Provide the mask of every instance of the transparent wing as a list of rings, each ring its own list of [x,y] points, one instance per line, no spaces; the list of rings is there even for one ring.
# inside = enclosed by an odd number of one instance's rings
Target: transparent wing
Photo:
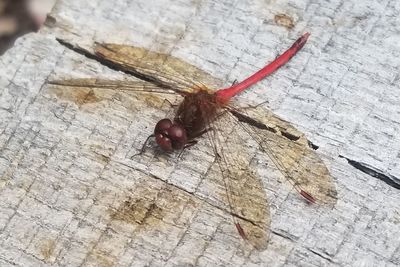
[[[181,97],[175,92],[155,85],[145,81],[126,81],[110,80],[90,78],[85,78],[81,79],[54,80],[49,82],[51,86],[48,88],[49,92],[57,96],[57,98],[72,102],[73,102],[79,106],[87,105],[99,102],[112,100],[118,98],[119,102],[128,107],[134,111],[138,111],[145,105],[152,106],[158,108],[164,103],[166,99],[172,103],[176,102],[176,97]]]
[[[239,125],[248,132],[285,177],[300,194],[307,199],[313,202],[321,203],[333,206],[337,200],[337,193],[331,175],[323,162],[312,147],[310,142],[304,137],[305,136],[290,124],[262,107],[246,108],[246,115],[240,112],[234,110],[230,113],[240,121]]]
[[[94,49],[95,55],[114,64],[118,65],[121,70],[127,70],[137,74],[142,77],[156,83],[165,85],[171,89],[190,93],[192,89],[205,86],[200,82],[205,81],[209,87],[217,88],[221,85],[220,81],[207,73],[194,66],[168,54],[153,52],[146,49],[132,46],[116,44],[96,44]]]
[[[260,179],[253,169],[251,165],[256,163],[252,161],[255,151],[251,151],[245,143],[249,139],[246,132],[236,127],[237,121],[230,116],[226,111],[210,124],[213,129],[207,132],[209,142],[213,149],[216,156],[216,161],[205,180],[212,184],[206,189],[211,191],[220,190],[217,194],[217,201],[221,201],[218,205],[223,206],[232,214],[233,221],[240,235],[254,247],[258,250],[265,250],[268,244],[269,234],[270,218],[269,209],[265,192],[263,185]],[[221,185],[216,187],[215,184]]]
[[[176,94],[176,92],[150,83],[145,81],[133,81],[117,80],[113,80],[90,78],[82,78],[78,79],[54,80],[47,83],[58,86],[66,86],[76,88],[86,88],[106,90],[117,90],[131,92],[142,92],[155,93],[172,94]]]

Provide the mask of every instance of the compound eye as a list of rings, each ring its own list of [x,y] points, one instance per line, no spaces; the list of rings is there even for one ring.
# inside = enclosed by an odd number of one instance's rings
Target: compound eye
[[[168,135],[171,140],[173,149],[180,149],[184,147],[184,146],[187,142],[187,137],[185,129],[181,126],[177,124],[173,124],[168,130]]]
[[[156,134],[155,138],[156,142],[160,147],[162,150],[167,151],[171,151],[173,150],[172,145],[171,139],[167,137],[160,133],[161,134]]]
[[[171,120],[166,118],[159,121],[156,125],[154,130],[154,134],[167,133],[168,129],[172,126],[172,124]]]

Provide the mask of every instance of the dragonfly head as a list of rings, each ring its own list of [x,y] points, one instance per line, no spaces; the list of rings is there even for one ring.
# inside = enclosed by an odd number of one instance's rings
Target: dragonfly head
[[[161,148],[162,150],[166,151],[170,151],[180,149],[182,149],[187,142],[187,136],[186,131],[182,125],[176,123],[172,123],[171,119],[161,119],[156,125],[154,131],[156,142]]]

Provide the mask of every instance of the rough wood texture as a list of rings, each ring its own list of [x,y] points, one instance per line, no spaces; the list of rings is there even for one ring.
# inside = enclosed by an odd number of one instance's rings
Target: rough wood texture
[[[40,266],[44,265],[91,266],[193,265],[342,266],[398,266],[400,262],[400,185],[400,149],[399,26],[400,6],[398,1],[230,1],[100,1],[59,1],[42,31],[19,39],[15,46],[0,58],[0,175],[0,265]],[[310,141],[319,146],[318,152],[334,177],[338,192],[338,200],[334,208],[307,205],[290,188],[275,169],[262,167],[262,159],[257,159],[253,164],[263,180],[271,211],[270,241],[266,251],[258,252],[248,248],[233,228],[229,214],[217,205],[210,205],[208,191],[196,191],[214,157],[200,145],[182,160],[151,155],[133,163],[129,158],[143,142],[157,119],[166,115],[169,106],[157,102],[146,112],[131,112],[137,108],[124,105],[125,95],[98,103],[88,113],[85,107],[60,100],[48,92],[47,79],[100,77],[134,79],[114,71],[67,48],[56,41],[56,36],[70,43],[90,47],[95,41],[131,44],[162,52],[170,53],[195,65],[229,84],[255,71],[282,51],[305,30],[312,33],[310,40],[301,52],[289,64],[242,96],[238,101],[245,103],[259,103],[268,99],[268,107],[303,131]]]

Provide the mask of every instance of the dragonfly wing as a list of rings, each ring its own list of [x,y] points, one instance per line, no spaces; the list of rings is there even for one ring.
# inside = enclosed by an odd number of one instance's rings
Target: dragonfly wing
[[[201,82],[205,82],[208,86],[216,88],[222,85],[220,81],[204,71],[182,60],[167,54],[154,52],[143,48],[125,45],[115,44],[97,44],[95,47],[95,54],[105,60],[117,65],[124,70],[128,70],[152,81],[158,82],[165,85],[170,88],[185,92],[191,92],[192,89],[204,86]]]
[[[254,247],[258,250],[265,250],[268,244],[270,220],[269,208],[263,184],[259,177],[251,165],[256,164],[253,160],[255,151],[247,150],[244,140],[249,139],[244,131],[235,127],[235,120],[226,112],[211,124],[212,130],[207,132],[208,138],[216,156],[216,161],[209,173],[207,180],[215,180],[211,183],[219,184],[219,192],[218,196],[222,196],[220,205],[225,207],[232,215],[233,220],[240,235]],[[214,185],[207,190],[216,190]]]
[[[118,98],[119,101],[132,109],[137,110],[145,104],[159,108],[166,99],[172,102],[177,102],[173,99],[180,95],[173,91],[159,87],[146,81],[106,80],[104,79],[87,78],[78,79],[56,80],[48,82],[51,86],[48,88],[49,92],[55,95],[59,98],[68,101],[73,102],[79,106],[81,106]],[[125,95],[130,97],[122,97],[121,93]]]
[[[300,194],[310,201],[325,204],[332,206],[336,203],[337,197],[337,193],[331,176],[324,163],[312,147],[310,142],[305,138],[304,134],[300,132],[290,124],[267,110],[260,107],[246,109],[246,114],[232,110],[231,114],[239,120],[241,125],[253,138],[285,177]]]

